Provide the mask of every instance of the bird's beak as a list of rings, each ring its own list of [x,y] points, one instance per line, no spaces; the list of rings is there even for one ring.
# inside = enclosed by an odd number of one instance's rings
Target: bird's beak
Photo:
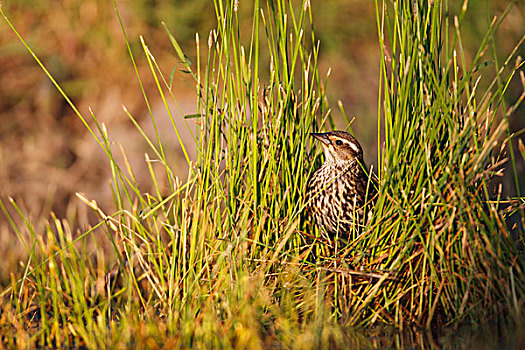
[[[312,137],[313,136],[324,145],[328,145],[330,142],[329,138],[328,137],[328,133],[311,133]]]

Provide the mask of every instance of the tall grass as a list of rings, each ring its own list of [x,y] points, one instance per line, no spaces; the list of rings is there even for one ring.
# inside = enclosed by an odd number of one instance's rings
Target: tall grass
[[[447,323],[468,317],[477,322],[493,316],[503,309],[518,312],[523,289],[523,257],[519,255],[505,222],[500,191],[492,193],[489,181],[503,172],[504,150],[509,141],[507,121],[515,107],[505,107],[504,98],[509,82],[522,63],[513,66],[516,51],[523,39],[502,65],[498,65],[497,57],[488,57],[494,33],[504,17],[494,19],[478,51],[469,62],[463,49],[460,28],[467,6],[466,1],[459,16],[450,16],[447,1],[376,3],[382,56],[380,77],[381,95],[379,115],[384,117],[385,142],[380,165],[382,190],[369,231],[353,243],[352,264],[365,269],[381,271],[381,276],[373,281],[364,281],[358,293],[352,294],[367,301],[349,312],[355,320],[363,319],[362,311],[369,315],[371,321],[379,319],[400,324],[407,321],[428,326],[436,319]],[[515,171],[514,156],[510,148],[511,164]],[[521,204],[513,201],[515,209]]]
[[[186,73],[194,80],[198,114],[184,116],[189,123],[196,123],[197,158],[193,160],[184,152],[190,167],[187,181],[178,179],[166,157],[155,114],[150,116],[156,133],[148,136],[136,119],[125,111],[149,146],[146,160],[154,190],[145,194],[122,150],[116,150],[108,130],[91,114],[92,123],[76,111],[107,154],[113,177],[114,212],[106,213],[94,201],[79,193],[78,197],[101,217],[100,223],[75,238],[68,223],[53,217],[44,233],[36,232],[13,201],[31,234],[27,247],[29,257],[24,275],[13,277],[11,286],[2,293],[3,323],[16,337],[3,339],[9,345],[113,347],[120,346],[155,347],[317,347],[372,346],[366,339],[352,331],[352,326],[378,324],[430,326],[469,318],[477,322],[503,311],[519,313],[524,291],[523,262],[506,227],[499,197],[492,198],[488,181],[501,170],[500,147],[508,142],[506,119],[513,111],[502,104],[506,85],[518,67],[503,75],[511,60],[496,69],[496,76],[485,92],[478,91],[481,59],[499,22],[494,23],[473,62],[467,63],[461,48],[460,24],[463,12],[448,32],[447,2],[376,4],[381,51],[381,96],[378,118],[384,126],[385,141],[379,169],[380,195],[369,222],[347,242],[328,242],[304,217],[305,183],[320,161],[309,132],[333,126],[324,91],[324,78],[318,71],[319,44],[315,38],[311,8],[307,0],[300,8],[290,1],[254,2],[252,33],[240,32],[237,14],[239,2],[215,0],[217,28],[205,39],[197,37],[197,61],[191,65],[173,34],[167,33]],[[140,42],[158,88],[156,92],[173,122],[171,82],[144,40]],[[103,254],[86,250],[84,241],[104,234],[113,245],[118,262],[114,271]],[[145,100],[149,107],[152,93],[143,89]],[[124,163],[118,163],[114,152],[123,152]],[[173,121],[174,137],[181,138]]]

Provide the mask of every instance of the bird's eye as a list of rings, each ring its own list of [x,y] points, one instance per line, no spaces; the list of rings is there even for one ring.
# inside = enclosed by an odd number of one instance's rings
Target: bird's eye
[[[334,143],[336,143],[336,145],[340,146],[344,143],[340,140],[338,140]]]

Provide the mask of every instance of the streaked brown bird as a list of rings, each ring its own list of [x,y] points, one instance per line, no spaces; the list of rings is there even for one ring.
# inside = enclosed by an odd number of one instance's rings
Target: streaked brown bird
[[[363,218],[365,205],[372,202],[376,193],[375,184],[369,178],[364,169],[363,152],[359,143],[350,133],[342,131],[333,131],[324,133],[312,133],[311,135],[321,142],[324,150],[325,160],[321,167],[313,173],[307,185],[306,195],[308,216],[320,227],[325,230],[332,238],[338,233],[340,237],[348,238],[353,229],[358,230]]]

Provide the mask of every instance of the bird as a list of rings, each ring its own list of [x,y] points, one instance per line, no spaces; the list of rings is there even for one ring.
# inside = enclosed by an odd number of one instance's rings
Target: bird
[[[307,182],[306,191],[306,204],[307,214],[314,223],[331,237],[340,237],[349,238],[352,232],[357,232],[363,217],[365,206],[368,202],[372,203],[376,193],[376,187],[374,181],[369,181],[369,177],[364,169],[363,151],[361,145],[349,132],[341,131],[331,131],[322,133],[311,133],[321,144],[324,150],[325,160],[321,167],[315,171]]]

